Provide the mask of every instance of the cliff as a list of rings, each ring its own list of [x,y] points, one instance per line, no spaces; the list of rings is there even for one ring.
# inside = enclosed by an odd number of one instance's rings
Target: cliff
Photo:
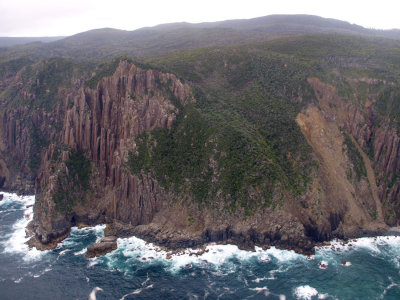
[[[65,114],[58,142],[50,144],[42,159],[42,164],[37,180],[37,198],[33,228],[38,240],[45,245],[68,234],[69,228],[77,224],[87,224],[108,223],[107,234],[125,236],[134,234],[170,248],[193,247],[209,242],[232,242],[245,247],[253,245],[274,245],[309,253],[316,242],[336,237],[348,237],[383,232],[391,220],[383,208],[386,200],[391,205],[395,205],[392,200],[381,197],[383,192],[398,200],[398,187],[393,187],[389,194],[375,176],[376,170],[392,173],[398,170],[398,159],[389,151],[378,150],[384,147],[393,148],[393,144],[399,141],[395,131],[385,133],[386,140],[391,133],[391,143],[377,144],[383,138],[375,138],[376,158],[373,164],[363,152],[372,134],[380,136],[372,127],[368,127],[367,114],[338,96],[334,87],[315,78],[309,78],[309,83],[316,92],[318,107],[312,103],[298,114],[296,120],[312,149],[319,166],[312,178],[310,188],[298,198],[288,195],[282,206],[261,208],[251,216],[245,217],[241,212],[231,213],[206,206],[196,207],[192,198],[189,202],[180,200],[181,195],[165,187],[156,180],[151,170],[141,170],[139,175],[132,173],[127,165],[129,152],[137,150],[136,137],[160,127],[170,128],[176,121],[177,116],[186,105],[195,101],[188,86],[183,84],[173,75],[151,70],[143,70],[123,60],[112,76],[101,79],[95,90],[83,87],[73,92],[65,92],[64,98]],[[368,174],[358,178],[345,141],[346,133],[362,155]],[[79,159],[78,149],[90,167],[87,187],[79,184],[86,180],[80,177],[79,172],[73,170],[73,160]]]
[[[165,203],[169,196],[149,174],[143,173],[138,177],[131,175],[125,167],[129,150],[135,149],[135,137],[144,132],[156,127],[170,127],[174,121],[178,110],[164,94],[172,95],[183,104],[192,100],[188,88],[173,75],[150,70],[143,70],[125,61],[120,63],[113,76],[101,79],[95,90],[83,88],[64,95],[64,106],[67,107],[59,140],[55,143],[51,143],[43,157],[42,164],[37,180],[37,199],[35,207],[35,231],[40,242],[46,244],[56,237],[65,234],[70,227],[78,223],[92,224],[116,219],[128,224],[148,224]],[[83,175],[78,173],[84,168],[82,164],[77,164],[77,170],[73,171],[75,160],[87,160],[90,171]],[[86,180],[86,187],[80,184]],[[80,150],[80,157],[75,151]]]
[[[71,65],[64,61],[52,61],[38,64],[34,72],[21,71],[3,81],[0,117],[0,188],[27,193],[35,191],[34,219],[29,228],[32,238],[29,245],[42,249],[53,247],[68,235],[72,226],[107,223],[106,234],[112,236],[135,235],[169,248],[195,247],[210,242],[234,243],[246,249],[255,245],[280,247],[310,254],[317,243],[337,237],[344,238],[383,233],[400,220],[400,140],[395,120],[382,113],[383,94],[398,84],[392,80],[357,73],[349,75],[336,66],[332,69],[317,61],[324,71],[311,69],[308,61],[268,51],[241,49],[211,49],[154,60],[157,67],[142,67],[124,59],[106,66],[111,70],[98,68],[90,75],[70,76],[54,82],[43,66],[50,65],[52,70]],[[336,77],[324,76],[332,71]],[[177,71],[175,75],[164,70]]]

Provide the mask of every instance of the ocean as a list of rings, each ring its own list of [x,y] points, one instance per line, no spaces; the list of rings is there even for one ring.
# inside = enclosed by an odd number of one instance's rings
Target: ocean
[[[190,255],[190,250],[170,256],[153,245],[135,237],[118,239],[118,249],[102,257],[89,259],[85,257],[86,247],[104,235],[104,225],[81,229],[73,228],[69,237],[62,242],[56,249],[42,252],[34,249],[29,249],[26,244],[25,227],[32,218],[32,206],[35,200],[33,196],[19,196],[4,192],[4,198],[0,203],[0,299],[90,299],[167,299],[368,299],[400,299],[400,237],[390,236],[382,236],[374,238],[360,238],[344,245],[339,241],[333,241],[331,246],[317,248],[315,256],[309,257],[273,247],[265,251],[259,248],[254,252],[239,250],[235,245],[209,245],[205,253],[198,256]]]

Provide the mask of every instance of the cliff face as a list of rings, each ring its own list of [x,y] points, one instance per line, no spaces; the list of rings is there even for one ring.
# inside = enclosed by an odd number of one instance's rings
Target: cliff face
[[[67,109],[64,117],[63,126],[58,143],[61,147],[51,144],[44,156],[42,166],[37,181],[38,194],[35,209],[35,231],[41,243],[48,243],[53,237],[63,235],[72,225],[80,222],[91,223],[114,219],[133,225],[149,223],[156,212],[160,210],[168,196],[156,181],[148,174],[142,173],[139,178],[130,174],[125,167],[129,150],[135,149],[135,139],[138,135],[155,127],[170,127],[174,121],[179,110],[170,102],[171,96],[183,105],[192,100],[188,87],[184,85],[173,75],[150,70],[142,70],[127,62],[121,62],[113,76],[102,79],[95,90],[81,88],[75,92],[65,94],[65,105]],[[62,189],[69,188],[61,185],[62,176],[70,172],[66,163],[71,155],[71,149],[79,149],[85,152],[85,157],[90,161],[91,167],[90,183],[88,187],[79,191],[77,196],[78,203],[64,203],[68,207],[62,211],[53,197]],[[53,158],[58,155],[58,160]]]
[[[60,127],[59,117],[62,113],[58,105],[53,112],[47,112],[42,109],[31,110],[25,107],[11,109],[3,108],[0,114],[0,187],[11,191],[15,191],[24,194],[33,194],[35,191],[35,180],[41,161],[41,150],[48,145],[50,141],[58,139],[58,132],[57,127]]]
[[[338,95],[336,88],[331,85],[323,83],[315,78],[310,78],[309,82],[316,92],[321,112],[326,120],[331,123],[334,123],[345,131],[354,138],[359,147],[361,152],[368,153],[364,158],[364,162],[367,170],[371,193],[378,208],[380,203],[383,207],[383,217],[388,224],[394,225],[399,217],[399,206],[400,192],[399,181],[396,176],[400,171],[400,141],[397,130],[391,126],[374,110],[374,105],[377,100],[375,95],[370,95],[364,105],[360,107],[350,101],[346,101]],[[360,80],[369,84],[375,83],[376,79],[361,78]],[[382,213],[378,211],[377,215],[379,218]]]
[[[219,199],[215,199],[212,208],[194,203],[190,196],[185,200],[157,181],[151,170],[144,170],[134,176],[127,165],[129,152],[139,151],[135,138],[155,128],[171,128],[176,121],[179,113],[187,104],[195,102],[189,87],[173,75],[139,68],[123,60],[112,76],[101,79],[94,90],[77,83],[76,87],[58,89],[61,100],[50,114],[42,109],[30,110],[26,108],[12,109],[4,107],[0,116],[1,135],[0,140],[0,175],[5,188],[31,192],[35,181],[37,197],[31,229],[34,235],[31,244],[40,248],[50,246],[66,237],[72,225],[108,223],[107,233],[111,235],[135,235],[172,248],[194,246],[213,241],[228,241],[244,246],[261,245],[275,245],[309,253],[316,242],[338,237],[347,237],[385,231],[386,224],[394,225],[399,218],[400,185],[396,174],[400,174],[400,140],[396,131],[375,112],[373,95],[362,107],[339,96],[335,87],[312,77],[308,80],[317,98],[297,115],[296,121],[312,150],[318,166],[311,175],[311,183],[304,193],[296,196],[282,191],[285,197],[279,205],[260,208],[251,215],[244,215],[244,211],[229,212],[217,209]],[[36,160],[41,164],[39,169],[31,162]]]

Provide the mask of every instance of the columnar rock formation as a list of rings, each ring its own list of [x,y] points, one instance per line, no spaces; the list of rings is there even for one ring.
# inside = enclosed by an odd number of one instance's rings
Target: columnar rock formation
[[[182,105],[193,100],[188,87],[180,82],[174,75],[151,70],[143,70],[123,60],[118,67],[113,76],[102,79],[95,90],[81,88],[65,96],[66,111],[59,143],[70,149],[82,149],[91,161],[94,174],[91,184],[92,193],[90,197],[84,194],[80,195],[83,199],[71,213],[58,213],[53,198],[57,190],[57,177],[61,169],[66,169],[65,164],[56,164],[52,159],[56,150],[56,144],[51,144],[44,156],[40,173],[38,177],[38,204],[35,208],[36,231],[40,240],[46,244],[52,237],[47,235],[58,228],[68,228],[75,222],[81,221],[92,223],[104,218],[115,219],[134,225],[149,223],[168,196],[156,181],[148,174],[142,174],[139,178],[131,174],[126,167],[128,152],[135,149],[135,137],[155,127],[170,127],[175,120],[178,110],[167,97],[173,95]],[[68,150],[62,152],[64,162],[68,158]],[[59,217],[48,218],[50,212]]]

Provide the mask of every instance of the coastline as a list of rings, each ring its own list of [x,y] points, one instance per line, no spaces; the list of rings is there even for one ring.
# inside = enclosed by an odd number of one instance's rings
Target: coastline
[[[177,253],[191,249],[202,251],[209,245],[235,245],[239,249],[254,252],[256,247],[266,250],[272,247],[282,250],[293,250],[295,253],[307,256],[315,254],[315,250],[319,247],[327,246],[339,240],[341,244],[346,244],[351,240],[366,237],[370,237],[374,238],[382,236],[400,236],[400,227],[387,227],[371,226],[368,228],[356,228],[352,231],[350,231],[344,236],[333,236],[332,240],[318,241],[311,241],[307,246],[302,248],[281,236],[277,240],[272,240],[268,243],[261,243],[255,239],[257,233],[253,232],[246,237],[242,234],[236,235],[233,231],[228,228],[224,230],[218,229],[214,232],[201,232],[194,235],[180,231],[167,235],[163,232],[158,224],[149,223],[151,224],[134,226],[116,221],[105,224],[104,237],[129,238],[134,237],[142,239],[147,243],[151,243],[164,250],[170,253]],[[36,238],[32,229],[33,223],[33,211],[32,218],[27,225],[25,229],[26,235],[29,239],[26,243],[29,247],[42,251],[55,249],[61,242],[70,236],[71,232],[71,228],[67,228],[63,233],[51,239],[48,243],[44,244]],[[88,223],[81,222],[72,225],[81,228],[91,227],[104,224],[103,222],[98,223],[94,222]],[[2,194],[10,195],[14,195],[18,197],[30,197],[33,195],[19,195],[15,193],[7,191],[1,191]],[[35,204],[33,202],[30,207]]]

